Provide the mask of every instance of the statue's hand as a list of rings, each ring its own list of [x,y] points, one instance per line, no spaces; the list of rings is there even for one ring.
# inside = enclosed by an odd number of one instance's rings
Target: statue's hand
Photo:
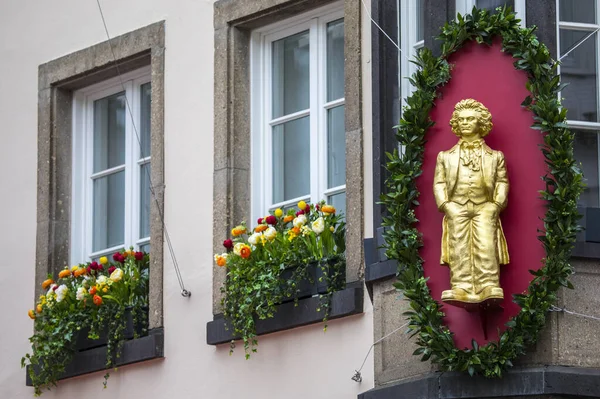
[[[445,203],[443,207],[443,211],[447,217],[452,218],[456,216],[460,211],[459,206],[456,202],[449,201]]]

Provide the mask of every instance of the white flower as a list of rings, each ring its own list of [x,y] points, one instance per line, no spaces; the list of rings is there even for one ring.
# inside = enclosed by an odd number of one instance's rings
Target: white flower
[[[81,301],[82,300],[84,299],[87,292],[87,290],[82,286],[80,286],[77,290],[76,295],[76,299]]]
[[[312,233],[312,230],[306,226],[302,226],[301,231],[303,236],[306,236]]]
[[[261,234],[259,233],[254,233],[248,237],[248,242],[253,245],[257,245],[259,241]]]
[[[301,214],[294,219],[293,222],[294,227],[298,227],[299,228],[306,224],[307,220],[306,216],[302,214]]]
[[[276,237],[277,233],[276,229],[271,226],[265,230],[264,235],[268,240],[272,240]]]
[[[324,230],[325,226],[323,217],[319,217],[318,219],[312,222],[312,229],[317,235],[321,234]]]
[[[54,292],[54,288],[58,286],[55,284],[51,284],[48,291],[46,295],[49,299],[50,298],[53,296]]]
[[[56,291],[56,300],[57,302],[61,302],[65,297],[68,292],[68,290],[67,286],[63,284],[58,287]]]
[[[98,277],[96,281],[99,284],[107,284],[108,280],[106,276],[102,275]]]

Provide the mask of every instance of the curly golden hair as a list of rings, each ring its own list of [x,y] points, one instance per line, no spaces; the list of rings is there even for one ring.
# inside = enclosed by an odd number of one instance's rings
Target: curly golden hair
[[[449,123],[454,134],[460,137],[461,135],[458,118],[458,114],[462,111],[468,109],[477,110],[479,115],[478,120],[481,130],[481,137],[487,136],[490,132],[493,126],[492,120],[492,116],[488,109],[481,103],[473,99],[465,99],[460,101],[456,104]]]

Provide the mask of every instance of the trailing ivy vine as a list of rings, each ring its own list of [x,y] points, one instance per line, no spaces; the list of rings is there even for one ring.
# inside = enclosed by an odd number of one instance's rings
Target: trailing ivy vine
[[[558,289],[562,287],[574,288],[568,280],[573,271],[569,261],[576,234],[580,229],[576,204],[583,187],[581,170],[573,155],[573,134],[566,125],[566,110],[561,105],[558,94],[563,87],[557,74],[558,62],[552,59],[548,48],[534,36],[535,27],[521,29],[513,11],[505,7],[493,14],[474,8],[471,15],[458,16],[458,21],[445,25],[438,39],[442,41],[440,57],[434,57],[429,49],[423,49],[414,61],[420,68],[409,80],[416,90],[407,100],[396,136],[404,150],[402,156],[396,151],[389,155],[387,187],[389,192],[381,197],[389,215],[384,220],[387,257],[398,261],[398,279],[395,285],[409,302],[411,310],[407,312],[409,328],[419,347],[414,354],[438,364],[442,370],[467,371],[470,375],[479,374],[489,377],[500,377],[516,357],[524,354],[528,346],[536,342],[539,333],[545,323],[546,313],[555,301]],[[527,73],[528,79],[527,88],[530,92],[521,105],[533,113],[535,121],[531,128],[542,132],[544,143],[542,149],[548,172],[542,177],[546,188],[539,193],[547,203],[543,229],[538,237],[546,252],[542,269],[530,271],[533,277],[526,294],[514,295],[514,300],[522,310],[506,324],[507,328],[500,336],[498,341],[479,346],[473,339],[472,349],[462,350],[455,347],[452,333],[443,323],[444,314],[439,303],[432,299],[423,270],[423,260],[418,252],[422,244],[421,234],[417,229],[414,208],[419,205],[416,178],[421,175],[427,131],[434,124],[429,115],[438,94],[438,89],[449,81],[452,67],[448,60],[449,56],[471,40],[484,45],[491,45],[494,38],[499,36],[502,40],[502,50],[514,56],[514,67]]]

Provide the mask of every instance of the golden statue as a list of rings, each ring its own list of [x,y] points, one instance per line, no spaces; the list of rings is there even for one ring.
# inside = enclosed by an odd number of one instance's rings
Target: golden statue
[[[434,196],[439,210],[444,212],[441,257],[440,263],[450,267],[451,289],[443,291],[441,300],[450,304],[464,307],[489,301],[488,304],[498,304],[503,298],[503,291],[499,284],[500,264],[509,264],[509,256],[506,241],[499,217],[500,212],[506,207],[509,186],[503,152],[492,150],[483,139],[493,127],[491,113],[484,105],[474,99],[464,99],[456,104],[450,122],[452,132],[460,137],[458,143],[448,151],[443,151],[438,154],[434,179]]]

